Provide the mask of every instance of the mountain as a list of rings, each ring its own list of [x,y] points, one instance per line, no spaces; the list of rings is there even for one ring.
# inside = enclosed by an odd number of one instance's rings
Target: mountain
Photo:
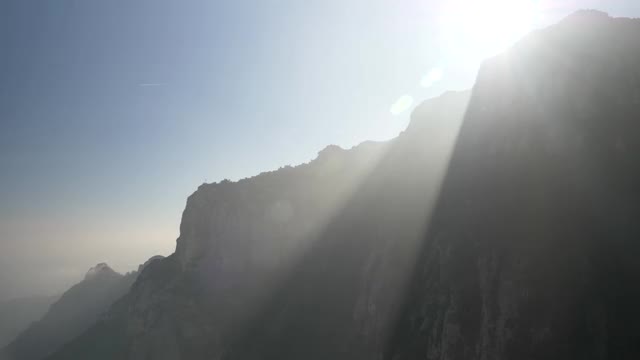
[[[123,275],[116,272],[105,263],[101,263],[90,269],[86,274],[83,280],[66,291],[58,300],[53,303],[41,319],[33,323],[21,333],[0,352],[0,359],[15,360],[34,360],[41,359],[82,333],[92,325],[97,322],[100,317],[113,303],[127,292],[136,278],[138,273],[134,272]]]
[[[348,150],[330,145],[311,162],[237,181],[202,185],[186,202],[175,254],[147,266],[130,289],[94,326],[50,356],[48,360],[93,359],[351,359],[640,359],[640,288],[634,283],[640,273],[638,216],[640,173],[635,156],[640,148],[640,20],[614,19],[600,12],[585,11],[573,15],[554,26],[533,33],[501,55],[484,62],[472,92],[446,93],[417,107],[407,130],[389,143],[365,143]]]
[[[575,14],[556,25],[528,36],[506,53],[487,61],[480,71],[447,176],[408,291],[403,311],[388,349],[388,359],[640,359],[640,260],[640,162],[636,161],[640,150],[640,20],[610,18],[604,13],[589,11]]]
[[[202,185],[188,200],[183,215],[175,254],[161,261],[154,262],[140,276],[127,295],[112,307],[105,319],[54,355],[50,359],[93,359],[142,358],[165,359],[242,358],[255,356],[250,351],[271,353],[275,356],[292,354],[314,358],[328,358],[344,351],[359,357],[381,352],[377,345],[381,343],[411,262],[410,258],[421,235],[469,96],[469,92],[451,92],[421,105],[414,113],[414,120],[408,130],[396,139],[385,143],[367,142],[348,150],[333,146],[326,147],[311,163],[281,169],[239,181]],[[255,340],[255,347],[241,345]],[[297,341],[286,341],[289,336],[296,336]]]
[[[6,345],[16,337],[20,332],[24,330],[33,322],[39,319],[45,314],[49,307],[57,298],[57,296],[31,296],[33,297],[20,298],[2,302],[0,304],[0,348]]]

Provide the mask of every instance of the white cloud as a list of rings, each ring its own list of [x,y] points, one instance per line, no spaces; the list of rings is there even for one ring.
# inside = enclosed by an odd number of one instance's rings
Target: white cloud
[[[393,105],[390,107],[390,111],[394,116],[400,114],[410,108],[413,103],[414,100],[412,96],[408,95],[403,95],[395,101]]]
[[[428,74],[424,76],[421,80],[420,85],[425,88],[428,88],[432,86],[439,81],[444,77],[444,73],[443,69],[436,67],[432,69],[431,69]]]

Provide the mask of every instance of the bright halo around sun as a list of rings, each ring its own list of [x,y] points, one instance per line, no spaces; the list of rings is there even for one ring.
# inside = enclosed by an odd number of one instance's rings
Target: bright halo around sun
[[[536,25],[541,17],[540,2],[536,0],[452,0],[445,3],[441,19],[441,29],[446,37],[452,36],[451,41],[460,41],[467,45],[474,54],[469,54],[480,57],[492,56],[502,51],[532,30]]]

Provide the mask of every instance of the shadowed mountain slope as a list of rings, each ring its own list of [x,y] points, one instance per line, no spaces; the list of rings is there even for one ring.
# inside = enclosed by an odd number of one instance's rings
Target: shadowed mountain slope
[[[572,15],[561,23],[528,36],[506,53],[486,62],[479,74],[436,210],[406,299],[406,303],[388,354],[390,359],[640,359],[640,288],[637,282],[640,271],[640,163],[636,160],[640,150],[640,20],[614,19],[600,12],[586,11]]]

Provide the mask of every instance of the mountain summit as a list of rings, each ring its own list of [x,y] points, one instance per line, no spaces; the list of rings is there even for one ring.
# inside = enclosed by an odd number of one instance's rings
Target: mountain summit
[[[105,263],[100,263],[95,266],[89,269],[85,276],[84,280],[90,280],[96,278],[114,277],[118,277],[120,275],[117,273]]]

